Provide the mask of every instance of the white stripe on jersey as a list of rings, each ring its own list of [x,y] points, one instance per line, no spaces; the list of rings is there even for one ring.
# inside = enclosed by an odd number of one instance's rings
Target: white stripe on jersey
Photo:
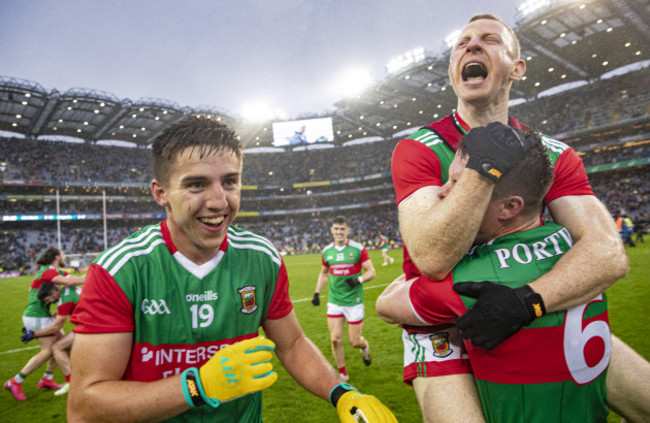
[[[114,276],[125,263],[130,259],[137,256],[149,254],[157,245],[165,243],[164,238],[160,237],[149,244],[149,247],[143,250],[138,250],[127,254],[117,263],[113,266],[109,272],[110,276]]]
[[[560,154],[570,147],[566,144],[562,142],[558,141],[546,136],[542,136],[541,140],[542,140],[543,145],[547,148],[555,152]]]
[[[111,257],[115,254],[121,254],[122,249],[128,244],[132,244],[137,242],[148,236],[153,232],[161,233],[160,227],[157,225],[153,225],[145,229],[145,231],[136,237],[123,239],[121,242],[105,251],[97,262],[97,264],[104,267],[107,260],[115,260]]]
[[[129,258],[145,254],[149,254],[153,249],[157,245],[165,243],[159,225],[153,225],[145,229],[146,230],[135,238],[127,238],[106,252],[96,263],[107,270],[110,265],[124,253],[131,250],[137,250],[130,253],[125,256],[126,260],[122,258],[109,272],[112,277],[124,264]],[[141,247],[151,244],[151,246],[142,251]]]
[[[107,269],[112,263],[115,260],[121,255],[132,250],[140,250],[141,248],[146,246],[153,241],[154,246],[165,242],[164,241],[159,226],[157,230],[146,231],[147,233],[146,237],[139,236],[134,239],[127,239],[111,250],[111,254],[105,261],[103,256],[101,262],[103,263],[97,263]],[[136,251],[128,254],[128,257],[142,255]],[[120,260],[120,267],[124,264],[124,260]],[[154,248],[147,248],[148,252],[152,251]]]
[[[414,139],[414,140],[422,143],[428,147],[430,147],[437,144],[442,142],[442,140],[438,137],[436,133],[432,131],[426,131],[428,132],[415,138]]]
[[[250,249],[262,252],[268,255],[272,260],[275,263],[279,266],[281,265],[281,259],[279,254],[273,244],[267,239],[263,237],[246,230],[236,230],[232,228],[229,228],[228,233],[228,245],[238,249]]]
[[[362,250],[364,248],[362,244],[353,240],[350,240],[348,245],[351,246],[352,246],[360,250]]]

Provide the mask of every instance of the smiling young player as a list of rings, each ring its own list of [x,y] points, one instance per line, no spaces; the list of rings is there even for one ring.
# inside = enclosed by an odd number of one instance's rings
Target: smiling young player
[[[394,416],[375,396],[361,394],[349,385],[341,383],[338,373],[302,331],[289,298],[287,273],[283,260],[271,242],[244,229],[232,226],[240,205],[243,152],[236,134],[224,124],[214,119],[191,117],[182,120],[165,129],[153,142],[154,176],[151,189],[155,201],[166,209],[167,217],[162,223],[146,227],[101,254],[89,268],[85,286],[71,320],[76,324],[71,360],[72,373],[68,403],[68,421],[144,421],[170,419],[185,421],[258,422],[262,420],[262,391],[278,380],[270,362],[273,350],[292,377],[308,391],[332,403],[343,422],[355,422],[350,410],[359,410],[377,422],[395,422]],[[266,338],[258,336],[260,326],[264,329]]]

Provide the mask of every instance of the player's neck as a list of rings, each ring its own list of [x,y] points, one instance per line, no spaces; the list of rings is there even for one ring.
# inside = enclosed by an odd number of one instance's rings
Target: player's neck
[[[464,102],[459,100],[458,105],[458,113],[463,121],[471,128],[485,126],[492,122],[499,122],[504,124],[508,124],[508,103],[506,98],[506,101],[495,104],[491,103],[486,104],[481,102]]]

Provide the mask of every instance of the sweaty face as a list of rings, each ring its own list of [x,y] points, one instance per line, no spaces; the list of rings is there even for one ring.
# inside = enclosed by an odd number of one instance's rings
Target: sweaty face
[[[348,236],[350,229],[347,225],[343,224],[334,223],[330,229],[333,236],[334,240],[337,245],[342,245],[346,243],[348,239]]]
[[[479,19],[464,27],[451,53],[449,69],[449,77],[455,93],[461,102],[489,101],[493,103],[507,100],[511,82],[521,78],[525,70],[525,63],[515,57],[513,36],[504,25],[497,21],[489,19]]]
[[[173,242],[181,253],[197,264],[202,264],[215,256],[226,235],[228,228],[236,217],[240,204],[242,162],[234,152],[222,150],[208,154],[200,159],[196,150],[188,147],[178,155],[169,173],[169,180],[164,187],[156,179],[152,184],[152,192],[157,202],[166,208],[168,225]]]

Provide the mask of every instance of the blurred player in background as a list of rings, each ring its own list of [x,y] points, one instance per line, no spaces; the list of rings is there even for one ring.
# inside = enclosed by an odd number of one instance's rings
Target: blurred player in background
[[[405,244],[404,270],[407,279],[424,275],[435,280],[445,277],[467,252],[474,239],[492,193],[495,175],[476,164],[477,172],[465,172],[445,202],[439,201],[438,192],[447,180],[448,169],[459,141],[471,128],[485,126],[494,121],[520,128],[520,123],[508,115],[508,105],[511,85],[523,77],[526,69],[526,62],[521,60],[519,43],[512,29],[493,15],[476,15],[462,30],[452,50],[449,68],[450,82],[459,100],[456,112],[418,131],[398,144],[392,157],[392,172],[396,195],[400,228]],[[591,190],[582,162],[574,151],[564,143],[542,137],[555,171],[555,180],[544,201],[555,221],[568,229],[576,245],[549,271],[528,285],[534,293],[540,295],[548,312],[563,310],[590,301],[627,273],[627,256],[610,214]],[[486,290],[478,294],[477,305],[458,320],[467,333],[483,333],[482,343],[498,344],[516,332],[528,319],[527,313],[515,313],[508,316],[491,309],[498,307],[510,308],[519,301],[514,290],[499,291],[489,302],[480,298],[488,294]],[[441,363],[432,383],[438,383],[437,395],[429,398],[441,421],[468,421],[482,419],[479,406],[466,400],[475,389],[471,377],[453,369],[449,370]],[[626,349],[620,356],[628,356],[634,352],[614,337],[612,357],[616,356],[618,348]],[[501,155],[501,165],[516,164],[506,149]],[[612,360],[610,372],[617,369],[618,361]],[[446,328],[447,333],[457,332],[456,328]]]
[[[389,256],[388,252],[390,248],[390,242],[389,238],[385,235],[381,233],[380,234],[380,246],[382,254],[383,260],[382,266],[387,266],[390,261],[390,265],[394,262],[393,258]]]
[[[78,301],[81,291],[81,287],[64,287],[61,291],[57,309],[57,314],[53,325],[40,331],[35,333],[35,337],[42,336],[57,332],[62,329],[68,318],[72,313]],[[56,341],[52,347],[53,357],[64,375],[66,383],[61,388],[54,392],[54,395],[62,395],[67,393],[69,389],[70,373],[70,359],[69,354],[74,338],[75,334],[71,331]]]
[[[56,248],[52,247],[45,251],[38,259],[36,263],[42,266],[31,283],[29,293],[29,302],[23,314],[23,341],[27,342],[33,338],[34,333],[54,325],[55,321],[49,307],[58,300],[60,296],[61,286],[68,287],[77,286],[84,283],[84,277],[68,275],[63,269],[66,265],[64,253]],[[53,372],[56,367],[56,362],[53,357],[52,345],[64,336],[63,331],[59,328],[58,330],[37,338],[41,350],[28,361],[18,374],[4,384],[5,388],[10,391],[15,398],[24,402],[26,398],[22,390],[22,384],[25,378],[40,367],[43,363],[48,362],[44,376],[38,383],[38,388],[53,389],[59,389],[63,386],[55,382],[53,378]],[[40,300],[38,296],[39,290],[43,284],[49,282],[54,284],[48,296],[43,297],[44,301]]]
[[[334,241],[325,247],[322,252],[322,267],[318,277],[315,291],[312,301],[313,306],[320,305],[320,292],[329,281],[329,290],[327,306],[327,319],[333,355],[341,377],[347,381],[349,377],[345,364],[345,353],[343,343],[343,330],[345,321],[348,321],[348,339],[353,348],[359,348],[365,365],[370,366],[372,359],[368,342],[362,335],[364,312],[364,298],[362,284],[371,280],[376,276],[376,271],[365,247],[361,244],[348,238],[350,231],[350,227],[347,220],[344,216],[335,216],[330,228]]]
[[[72,373],[68,403],[69,421],[108,419],[112,421],[134,421],[171,419],[183,421],[262,422],[262,391],[274,383],[277,377],[270,362],[273,350],[292,377],[307,390],[334,405],[342,421],[355,422],[350,410],[371,416],[370,421],[395,422],[393,414],[374,396],[361,394],[353,387],[342,382],[337,372],[302,331],[289,298],[287,272],[281,257],[271,242],[244,229],[231,226],[239,209],[241,192],[242,148],[237,136],[228,126],[214,119],[188,117],[166,128],[153,142],[154,176],[151,186],[153,198],[166,210],[167,218],[159,224],[147,226],[101,254],[89,268],[87,281],[71,320],[76,326],[71,358]],[[261,325],[266,337],[257,336]]]

